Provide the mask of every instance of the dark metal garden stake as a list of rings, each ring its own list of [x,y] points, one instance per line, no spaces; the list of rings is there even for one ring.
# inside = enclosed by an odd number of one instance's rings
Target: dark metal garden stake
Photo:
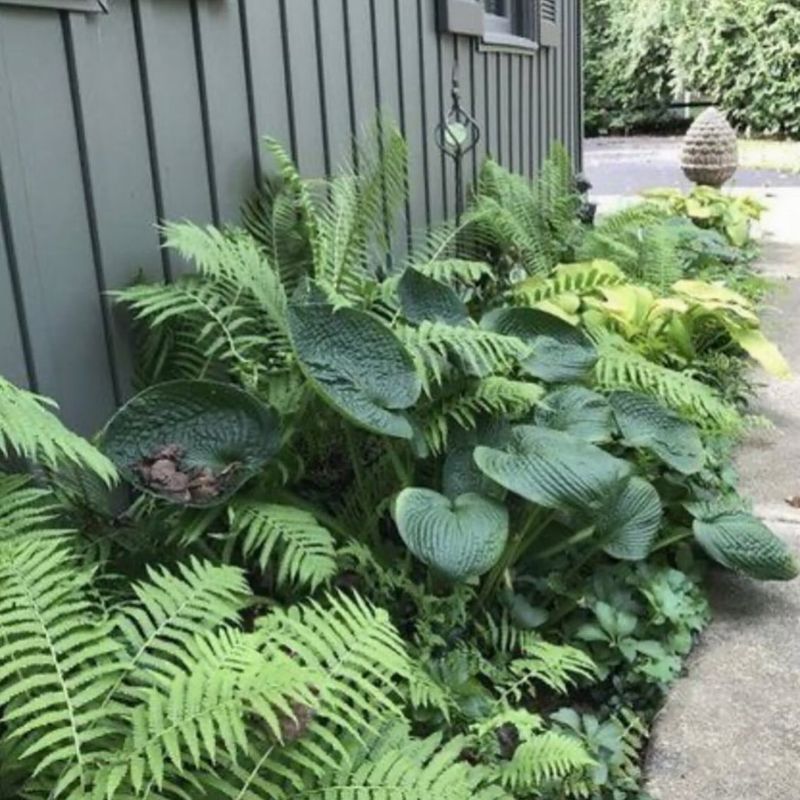
[[[456,188],[456,224],[459,226],[464,209],[463,157],[473,150],[480,140],[481,130],[474,118],[462,107],[458,77],[458,66],[457,61],[453,68],[451,90],[452,104],[450,110],[435,129],[435,138],[437,146],[443,153],[454,160]]]

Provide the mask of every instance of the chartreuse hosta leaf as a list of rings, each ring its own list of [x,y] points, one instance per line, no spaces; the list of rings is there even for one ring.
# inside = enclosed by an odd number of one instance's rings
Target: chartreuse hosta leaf
[[[657,492],[650,484],[639,478],[632,477],[630,465],[595,446],[564,432],[532,426],[519,426],[513,429],[510,443],[501,450],[483,446],[476,448],[474,458],[480,469],[498,484],[540,506],[572,512],[582,526],[594,528],[596,536],[603,541],[606,552],[618,558],[640,559],[646,556],[658,531],[661,520],[661,507]]]
[[[507,510],[502,504],[473,493],[464,494],[452,500],[434,491],[423,488],[407,488],[400,493],[395,501],[394,516],[400,535],[411,552],[423,562],[452,580],[459,581],[485,573],[496,563],[503,551],[508,537],[509,519]]]
[[[452,288],[423,274],[414,268],[408,267],[399,281],[397,290],[403,314],[410,322],[419,323],[424,321],[443,322],[452,325],[460,325],[468,320],[468,313],[464,304]]]
[[[760,329],[735,326],[726,326],[731,337],[746,353],[763,367],[767,372],[780,378],[791,378],[791,368],[776,344],[770,341]]]
[[[275,455],[280,447],[280,424],[277,415],[268,407],[246,392],[232,385],[200,380],[179,380],[156,385],[137,395],[118,411],[106,426],[101,438],[101,449],[117,467],[124,478],[142,490],[186,505],[207,506],[222,503]],[[146,480],[147,464],[159,461],[173,461],[177,472],[198,483],[198,491],[165,481]]]
[[[583,379],[597,361],[597,354],[591,341],[576,327],[558,317],[540,310],[527,308],[500,308],[487,314],[481,322],[481,327],[509,336],[515,336],[531,347],[533,353],[522,361],[522,368],[532,376],[548,382],[564,382]]]
[[[791,580],[799,574],[798,561],[786,544],[758,519],[745,512],[722,513],[714,517],[695,519],[693,528],[696,539],[710,557],[727,568],[759,580]]]
[[[291,307],[289,314],[292,343],[304,372],[324,400],[357,425],[374,432],[393,437],[412,439],[413,429],[401,411],[413,405],[420,396],[421,383],[411,358],[401,343],[389,329],[375,318],[359,310],[344,308],[335,311],[328,305],[313,304]]]
[[[547,395],[535,412],[535,422],[545,427],[565,432],[591,443],[598,443],[609,441],[614,430],[612,409],[606,397],[581,386],[566,386]]]
[[[615,418],[626,443],[634,447],[650,450],[667,465],[684,474],[694,474],[702,469],[705,459],[704,448],[697,428],[651,397],[635,392],[617,392],[609,396]]]

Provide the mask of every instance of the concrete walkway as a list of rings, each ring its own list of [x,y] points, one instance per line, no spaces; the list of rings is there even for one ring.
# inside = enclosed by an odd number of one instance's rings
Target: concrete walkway
[[[679,168],[682,137],[637,136],[633,137],[606,137],[586,139],[584,145],[584,171],[598,194],[612,195],[635,194],[647,189],[658,187],[675,187],[687,190],[691,185]],[[800,187],[800,175],[768,170],[749,170],[739,169],[730,186],[737,188],[772,187],[778,188]]]
[[[787,584],[761,584],[720,572],[712,580],[713,623],[691,659],[688,674],[671,693],[655,727],[647,765],[648,791],[655,800],[798,800],[800,796],[800,580]],[[764,325],[792,364],[796,377],[786,382],[759,376],[764,382],[755,411],[771,418],[777,428],[751,436],[737,457],[743,492],[754,499],[757,513],[800,554],[800,511],[786,503],[786,498],[800,495],[800,248],[800,189],[772,189],[759,192],[773,208],[766,219],[763,269],[781,282]]]

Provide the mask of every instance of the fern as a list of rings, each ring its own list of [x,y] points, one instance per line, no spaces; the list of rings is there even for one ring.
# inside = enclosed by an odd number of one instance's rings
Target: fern
[[[569,254],[578,231],[577,212],[581,201],[575,190],[570,160],[565,148],[554,147],[535,182],[531,183],[521,176],[510,173],[492,161],[487,161],[481,171],[476,201],[467,217],[470,234],[475,241],[474,247],[485,246],[499,254],[522,265],[529,275],[544,274]]]
[[[0,472],[0,546],[4,539],[10,539],[33,534],[40,538],[67,533],[67,531],[52,527],[61,510],[50,491],[31,486],[31,477],[26,475],[5,475]]]
[[[145,338],[142,354],[146,373],[157,376],[164,371],[163,362],[169,362],[171,377],[176,373],[193,377],[204,377],[215,365],[241,376],[246,383],[256,386],[261,375],[284,372],[289,368],[291,349],[288,340],[287,297],[279,276],[252,238],[239,231],[220,231],[211,227],[202,228],[188,223],[166,225],[164,230],[167,244],[196,265],[199,275],[185,277],[172,284],[143,284],[113,293],[117,300],[130,306],[138,322],[146,324],[151,331]]]
[[[395,332],[409,351],[424,381],[425,387],[429,394],[432,384],[441,384],[446,371],[446,365],[450,359],[456,359],[468,374],[481,376],[507,373],[530,353],[529,347],[518,338],[471,326],[454,326],[443,323],[426,321],[416,328],[399,324]]]
[[[614,263],[598,260],[558,266],[548,277],[536,277],[525,280],[513,288],[513,296],[518,300],[528,305],[535,306],[547,303],[554,304],[566,296],[590,294],[603,287],[619,285],[626,282],[625,276]]]
[[[52,402],[15,386],[0,376],[0,455],[7,457],[17,455],[53,469],[64,463],[71,463],[94,472],[110,487],[117,479],[116,470],[109,460],[85,440],[67,429],[49,409],[58,407]]]
[[[597,668],[593,660],[581,650],[565,645],[559,645],[540,640],[534,644],[530,642],[525,649],[524,657],[512,660],[509,665],[509,669],[514,678],[512,683],[502,691],[504,699],[514,698],[519,699],[523,687],[535,681],[543,684],[555,692],[566,694],[570,688],[580,681],[592,682],[597,676]]]
[[[490,376],[476,382],[462,392],[445,396],[425,410],[423,436],[432,454],[440,454],[446,449],[449,438],[450,428],[453,424],[464,430],[475,429],[481,416],[486,415],[516,419],[532,411],[539,403],[544,395],[544,389],[535,383],[513,380],[500,376]]]
[[[128,672],[109,692],[110,697],[124,684],[131,687],[142,683],[153,684],[169,679],[174,657],[190,651],[196,637],[219,625],[234,621],[248,594],[248,588],[241,572],[233,567],[220,567],[192,559],[188,565],[179,565],[177,575],[165,569],[148,569],[149,581],[134,584],[133,591],[136,599],[121,609],[117,619],[117,627],[128,652]]]
[[[680,247],[681,243],[678,231],[667,223],[665,214],[650,204],[639,204],[619,211],[602,219],[593,231],[588,233],[578,249],[578,257],[582,259],[606,259],[615,262],[630,279],[641,282],[663,291],[684,275],[684,265]]]
[[[277,584],[303,584],[314,590],[335,575],[337,567],[335,547],[332,536],[310,513],[291,506],[253,502],[234,505],[230,510],[231,534],[232,539],[239,542],[245,559],[255,556],[261,571],[265,570],[275,554],[279,554],[276,577]]]
[[[735,408],[724,402],[714,390],[691,377],[655,363],[640,354],[622,338],[612,333],[595,331],[593,333],[599,356],[594,372],[594,380],[597,386],[604,391],[633,390],[657,397],[666,405],[683,415],[696,421],[705,427],[733,433],[741,428],[742,420]]]
[[[544,784],[563,779],[596,764],[582,744],[574,737],[549,731],[532,737],[519,745],[510,761],[500,768],[500,779],[504,785],[515,792],[526,794],[541,788]]]
[[[187,760],[196,769],[209,769],[223,754],[234,761],[248,749],[248,726],[260,721],[278,743],[283,738],[282,721],[292,718],[297,706],[315,703],[314,684],[325,677],[298,664],[288,654],[277,652],[266,658],[255,646],[254,637],[225,629],[215,634],[196,637],[194,655],[174,670],[168,682],[148,690],[143,700],[131,710],[130,733],[120,753],[99,776],[107,787],[117,787],[127,778],[138,795],[151,780],[158,788],[163,788],[168,772],[184,773]]]
[[[121,648],[112,636],[112,624],[101,616],[85,596],[92,573],[79,567],[66,537],[39,538],[33,537],[0,544],[0,700],[5,726],[12,725],[13,739],[21,742],[19,759],[32,765],[32,774],[46,773],[54,777],[50,788],[54,797],[74,791],[82,798],[91,786],[91,768],[99,756],[100,738],[113,729],[114,706],[99,703],[124,670]]]

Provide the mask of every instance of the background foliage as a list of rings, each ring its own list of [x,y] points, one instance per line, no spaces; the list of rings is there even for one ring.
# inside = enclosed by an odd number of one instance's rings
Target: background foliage
[[[589,0],[585,3],[587,128],[591,132],[655,127],[666,122],[665,109],[674,88],[709,97],[723,109],[735,126],[745,133],[800,138],[800,9],[793,3],[768,0],[668,0],[656,3],[645,0]]]

